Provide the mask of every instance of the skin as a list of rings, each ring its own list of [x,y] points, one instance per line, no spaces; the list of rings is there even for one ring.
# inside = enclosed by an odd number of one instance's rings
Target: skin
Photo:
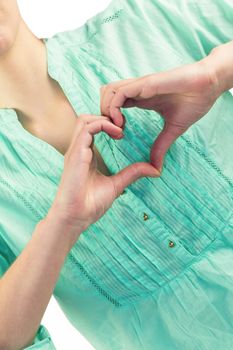
[[[43,41],[34,35],[23,20],[20,14],[16,0],[0,0],[1,8],[0,18],[3,20],[0,24],[1,30],[0,83],[0,89],[2,92],[0,98],[0,107],[6,107],[15,109],[22,122],[26,124],[33,123],[46,123],[52,127],[54,118],[58,113],[61,107],[61,101],[65,100],[65,96],[56,81],[49,76],[47,70],[46,49]],[[78,153],[84,153],[88,159],[84,158],[85,164],[80,165],[79,174],[76,180],[80,182],[88,176],[91,178],[86,188],[86,194],[82,194],[90,199],[87,204],[95,214],[92,219],[96,219],[96,213],[103,214],[103,205],[106,210],[111,205],[113,200],[122,192],[124,188],[137,178],[145,176],[150,176],[155,177],[160,175],[158,171],[149,163],[139,163],[133,164],[125,169],[118,176],[106,177],[96,170],[96,160],[93,150],[89,127],[84,127],[92,121],[99,126],[98,132],[104,131],[114,138],[121,133],[122,129],[114,125],[108,117],[91,116],[87,116],[84,123],[80,116],[76,122],[78,131],[73,133],[74,137],[82,137],[82,142],[78,142],[79,149],[76,148],[74,157],[78,157]],[[65,196],[80,195],[77,188],[73,182],[73,190],[66,192],[66,188],[58,193],[63,201]],[[68,179],[72,173],[72,169],[67,170],[66,161],[64,171]],[[65,153],[65,159],[70,158],[70,150]],[[91,171],[87,171],[86,164],[92,168]],[[85,144],[85,138],[89,139],[89,144]],[[79,135],[81,128],[85,130]],[[109,199],[107,193],[112,193]],[[91,221],[90,217],[88,212],[88,221]],[[71,217],[75,216],[72,210]],[[70,203],[70,197],[66,201]],[[81,215],[83,220],[85,215]],[[104,199],[103,193],[106,194]],[[81,136],[83,132],[85,136]],[[78,200],[77,206],[80,204]]]
[[[51,98],[55,92],[53,83],[46,78],[46,67],[43,63],[45,58],[43,50],[43,45],[40,39],[36,38],[26,25],[21,16],[15,0],[0,0],[0,90],[1,88],[0,105],[1,108],[13,108],[20,112],[26,118],[37,118],[32,111],[36,111],[38,115],[43,115],[43,112],[49,112],[48,93]]]
[[[77,120],[72,138],[64,159],[64,171],[54,201],[45,218],[38,223],[29,242],[16,260],[8,269],[0,280],[0,349],[13,350],[24,348],[32,343],[54,289],[58,277],[66,256],[72,247],[86,228],[101,217],[128,185],[143,176],[156,176],[160,175],[150,163],[134,163],[113,176],[105,176],[96,169],[96,161],[93,150],[93,136],[101,131],[105,132],[116,139],[122,137],[122,129],[113,123],[115,116],[108,112],[107,105],[113,100],[111,95],[105,109],[106,94],[101,104],[106,116],[81,115]],[[63,96],[56,83],[47,76],[45,51],[42,41],[34,36],[23,21],[19,13],[17,4],[15,0],[0,0],[0,87],[1,91],[0,102],[1,108],[14,108],[20,117],[26,121],[36,121],[42,122],[51,118],[56,111],[56,103],[51,105],[50,101],[59,101]],[[171,97],[172,105],[186,109],[185,99],[186,91],[190,91],[188,79],[182,76],[182,69],[178,75],[174,74],[187,90],[179,91],[176,96],[173,90],[169,92],[169,88],[176,87],[176,79],[168,81],[170,76],[159,76],[162,86],[168,88],[162,93],[163,89],[159,89],[160,94],[166,94]],[[192,88],[188,98],[194,100],[198,90],[194,93]],[[155,109],[156,100],[153,95],[150,101],[151,107]],[[146,88],[147,94],[154,93],[150,83]],[[112,108],[120,109],[119,103],[113,103]],[[117,124],[122,124],[121,115],[119,114]],[[139,90],[134,98],[145,90]],[[142,93],[142,100],[146,100]],[[169,104],[169,97],[165,102]],[[202,108],[201,113],[207,111]]]
[[[233,41],[213,49],[209,55],[200,61],[182,66],[168,71],[151,74],[141,77],[122,80],[110,83],[101,87],[100,94],[100,109],[102,114],[110,117],[117,126],[123,127],[125,123],[125,119],[120,109],[134,107],[150,109],[160,113],[164,120],[164,127],[162,131],[154,142],[151,150],[150,157],[151,164],[161,172],[165,155],[172,143],[190,127],[208,112],[221,94],[225,91],[233,87]]]
[[[60,271],[67,255],[84,230],[103,215],[128,185],[144,176],[159,177],[159,173],[151,164],[142,162],[130,165],[113,176],[106,176],[97,170],[97,162],[93,149],[93,136],[102,131],[117,139],[122,137],[122,129],[114,124],[107,116],[80,115],[75,122],[73,134],[67,151],[64,156],[64,169],[54,201],[45,218],[38,223],[32,233],[32,237],[22,252],[8,269],[0,280],[0,349],[9,350],[16,350],[24,348],[32,344],[47,306],[52,294]],[[0,0],[1,53],[0,58],[0,87],[1,91],[0,108],[14,108],[23,123],[49,123],[56,114],[56,105],[61,106],[61,101],[64,97],[58,85],[47,74],[45,50],[43,42],[32,34],[20,16],[16,1],[12,0]]]

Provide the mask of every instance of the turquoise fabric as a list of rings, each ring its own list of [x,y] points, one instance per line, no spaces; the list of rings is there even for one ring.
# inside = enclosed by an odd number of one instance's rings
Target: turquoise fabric
[[[84,231],[67,256],[54,289],[54,295],[68,319],[88,340],[98,350],[233,350],[233,164],[232,160],[233,112],[233,96],[226,91],[217,101],[209,113],[189,129],[171,147],[166,156],[162,176],[158,178],[144,177],[127,187],[125,194],[120,195],[101,219]],[[114,81],[165,70],[196,61],[207,55],[212,48],[233,39],[233,5],[230,0],[200,1],[188,0],[124,0],[112,1],[107,8],[76,29],[58,33],[50,38],[43,38],[47,51],[48,72],[60,85],[77,114],[100,114],[99,91],[101,85]],[[31,237],[35,226],[47,213],[53,201],[62,174],[64,157],[54,147],[25,130],[20,123],[14,109],[0,109],[0,192],[1,214],[0,232],[5,244],[1,261],[3,272],[10,264],[9,251],[17,257]],[[126,119],[125,136],[122,140],[114,140],[102,132],[95,136],[95,143],[112,175],[133,162],[149,160],[149,152],[154,140],[163,127],[163,120],[160,115],[152,111],[135,108],[123,110]],[[44,340],[37,339],[31,349],[54,349],[54,345],[48,341],[49,333],[44,332]],[[148,214],[148,219],[144,221],[144,213]]]

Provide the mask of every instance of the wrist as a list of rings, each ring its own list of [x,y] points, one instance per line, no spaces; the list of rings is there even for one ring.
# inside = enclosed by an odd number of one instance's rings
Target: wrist
[[[46,228],[50,227],[55,234],[66,241],[68,245],[68,249],[69,251],[78,239],[81,234],[88,226],[87,224],[76,220],[76,221],[72,220],[61,214],[61,213],[56,206],[52,206],[48,212],[45,218],[42,220]]]
[[[217,82],[217,86],[219,95],[233,87],[233,40],[231,42],[215,47],[205,59],[208,66],[212,73],[215,77]]]

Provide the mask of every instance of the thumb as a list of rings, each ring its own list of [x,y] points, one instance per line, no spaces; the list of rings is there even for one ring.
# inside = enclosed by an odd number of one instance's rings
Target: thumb
[[[149,176],[154,177],[158,177],[160,176],[160,172],[156,169],[155,170],[154,166],[149,163],[145,162],[139,162],[132,164],[123,169],[116,174],[111,176],[112,181],[113,181],[117,196],[119,196],[127,186],[139,179],[139,178]]]
[[[151,149],[150,156],[151,164],[157,169],[161,172],[162,171],[163,163],[164,158],[166,153],[172,144],[180,135],[184,133],[187,129],[182,126],[173,125],[166,122],[165,122],[163,130],[161,132],[155,141]]]

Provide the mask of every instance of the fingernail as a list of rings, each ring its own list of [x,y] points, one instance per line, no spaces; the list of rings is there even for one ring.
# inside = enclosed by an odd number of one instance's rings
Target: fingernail
[[[120,134],[116,136],[116,138],[120,138],[124,137],[124,133],[120,133]]]
[[[160,171],[161,168],[158,169],[154,167],[154,171],[157,176],[160,176],[161,174],[161,169]]]

